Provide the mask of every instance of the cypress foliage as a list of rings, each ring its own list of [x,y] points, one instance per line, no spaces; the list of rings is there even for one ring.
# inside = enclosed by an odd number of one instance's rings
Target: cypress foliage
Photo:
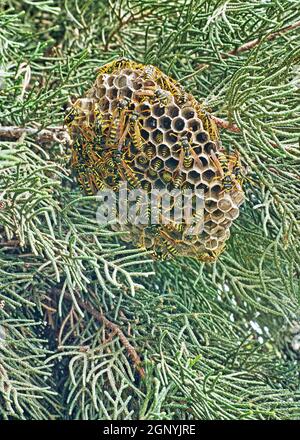
[[[300,49],[299,45],[300,9],[298,0],[240,1],[176,0],[99,0],[80,2],[76,0],[2,0],[0,6],[0,419],[122,419],[170,420],[187,419],[300,419],[299,360],[300,317],[299,312],[300,241],[299,204],[300,177],[299,126]],[[225,251],[214,264],[201,263],[189,258],[153,263],[147,252],[124,246],[117,233],[99,226],[95,216],[97,204],[94,196],[83,196],[71,175],[66,156],[67,149],[62,124],[68,100],[82,95],[94,83],[97,67],[120,56],[156,66],[177,80],[200,101],[206,103],[221,127],[221,141],[227,150],[237,149],[248,168],[248,178],[245,184],[246,200],[234,225]]]

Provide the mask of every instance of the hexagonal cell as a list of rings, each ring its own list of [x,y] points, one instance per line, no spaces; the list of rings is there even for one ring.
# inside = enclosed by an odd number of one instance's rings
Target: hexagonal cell
[[[169,171],[163,170],[160,174],[160,176],[161,180],[165,183],[167,183],[171,182],[172,178],[172,173]]]
[[[148,140],[150,135],[149,136],[149,132],[145,131],[147,130],[141,129],[140,132],[143,139],[147,141]]]
[[[162,116],[161,118],[160,116],[159,123],[159,127],[165,129],[163,130],[167,130],[171,128],[171,119],[167,116]]]
[[[119,94],[120,94],[121,97],[127,97],[131,99],[133,94],[132,90],[128,87],[125,87],[121,89]]]
[[[197,119],[192,119],[187,121],[187,125],[188,129],[194,132],[196,132],[201,129],[202,129],[201,121]]]
[[[195,170],[193,170],[188,172],[188,180],[193,183],[195,184],[199,182],[201,178],[200,173]]]
[[[219,241],[223,241],[225,239],[226,235],[226,230],[220,226],[214,230],[212,236],[212,238],[217,239]]]
[[[165,108],[160,106],[161,105],[157,104],[152,107],[152,114],[157,117],[161,117],[165,112]]]
[[[200,158],[199,159],[203,167],[203,168],[207,167],[207,166],[209,162],[208,163],[208,158],[206,156],[202,155],[198,157]]]
[[[198,190],[201,190],[205,192],[203,193],[207,193],[209,190],[208,184],[207,186],[206,184],[202,182],[200,183],[196,186],[197,191]]]
[[[115,78],[113,82],[114,82],[115,86],[119,88],[126,87],[127,85],[127,76],[123,74],[124,75],[120,75]],[[113,78],[112,79],[113,81]]]
[[[226,218],[231,219],[229,220],[233,220],[236,219],[239,215],[239,209],[237,208],[232,208],[231,210],[225,213]]]
[[[137,113],[138,112],[143,117],[147,117],[151,115],[151,109],[149,104],[148,103],[144,103],[140,105],[136,108]]]
[[[164,164],[163,160],[159,158],[155,157],[157,158],[152,159],[150,165],[151,168],[157,171],[161,170]]]
[[[218,240],[216,239],[211,239],[207,241],[206,240],[205,245],[206,249],[211,250],[209,251],[213,251],[217,250],[219,245],[218,244]]]
[[[179,114],[179,108],[175,105],[171,105],[166,108],[166,114],[172,118],[172,119],[178,116]]]
[[[105,86],[103,84],[102,86],[96,89],[96,93],[95,93],[96,95],[99,99],[106,95],[106,90],[107,90]]]
[[[213,217],[215,222],[220,223],[221,223],[221,222],[224,218],[224,214],[221,210],[217,209],[213,211],[212,216]]]
[[[245,198],[243,191],[236,191],[231,194],[233,202],[235,203],[238,208],[243,202]]]
[[[165,167],[172,171],[175,170],[178,166],[179,161],[175,158],[172,157],[170,158],[165,161]]]
[[[211,169],[209,168],[205,170],[202,174],[203,181],[204,180],[208,182],[211,182],[215,177],[215,172]]]
[[[194,143],[193,150],[197,155],[197,156],[201,156],[200,155],[202,152],[202,146],[198,144],[196,146]]]
[[[217,208],[217,202],[215,200],[208,198],[205,201],[205,208],[208,212],[212,212],[216,210]]]
[[[117,98],[118,94],[118,89],[115,87],[110,88],[107,92],[107,97],[111,100],[113,100]]]
[[[137,80],[133,80],[131,84],[132,88],[135,90],[140,90],[143,86],[143,84],[141,80],[135,81]]]
[[[109,87],[112,87],[114,85],[114,81],[116,78],[115,76],[110,74],[110,75],[105,76],[105,81]]]
[[[147,171],[147,177],[152,181],[156,180],[158,176],[158,172],[152,168],[149,168]]]
[[[180,117],[175,117],[172,122],[172,126],[173,130],[177,132],[181,132],[185,127],[185,121],[184,119]]]
[[[146,155],[142,154],[136,156],[135,161],[136,166],[141,169],[143,169],[143,170],[147,168],[149,160],[148,159]]]
[[[195,110],[191,107],[186,107],[182,109],[181,110],[181,116],[185,119],[187,120],[192,119],[195,115],[196,114]]]
[[[104,97],[100,100],[99,104],[100,110],[103,111],[103,112],[108,110],[109,108],[109,100],[105,97]]]
[[[157,129],[151,133],[151,139],[154,143],[159,144],[161,144],[163,140],[163,132],[161,130]]]
[[[155,189],[161,190],[161,189],[165,188],[166,184],[167,183],[163,182],[159,177],[158,179],[156,179],[153,185]]]
[[[171,154],[170,149],[167,145],[163,144],[162,144],[158,146],[158,154],[163,158],[168,158],[170,155]]]
[[[232,207],[232,203],[231,199],[227,198],[223,198],[219,200],[218,201],[218,207],[221,211],[226,212],[228,212]]]
[[[203,131],[200,131],[196,133],[196,138],[197,142],[201,143],[201,144],[205,143],[208,139],[208,135],[207,133]]]
[[[151,116],[149,117],[145,120],[145,127],[146,127],[151,130],[154,130],[157,126],[157,119],[155,119],[155,118]]]
[[[205,153],[210,154],[211,154],[212,151],[216,152],[217,149],[215,144],[212,142],[208,142],[204,145],[203,149]]]
[[[143,150],[145,154],[149,160],[153,158],[156,154],[156,149],[155,145],[150,142],[147,142],[149,143],[143,146]]]
[[[169,146],[175,144],[177,140],[177,135],[171,130],[165,133],[165,140],[166,142]]]

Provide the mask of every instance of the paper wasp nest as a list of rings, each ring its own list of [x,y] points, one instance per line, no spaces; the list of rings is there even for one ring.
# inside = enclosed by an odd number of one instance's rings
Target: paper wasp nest
[[[202,190],[204,197],[204,209],[202,213],[203,226],[196,235],[188,233],[190,226],[186,221],[143,225],[134,225],[129,220],[127,224],[114,224],[113,229],[129,231],[127,238],[132,244],[152,251],[155,258],[165,259],[177,256],[191,256],[203,261],[214,261],[223,249],[225,241],[229,238],[231,223],[239,216],[239,207],[244,199],[238,153],[228,155],[219,145],[217,126],[192,95],[185,92],[178,83],[164,74],[157,68],[122,59],[108,64],[99,69],[97,78],[93,86],[83,98],[77,100],[68,111],[65,119],[72,141],[72,166],[76,173],[78,182],[88,194],[94,194],[99,190],[110,188],[117,192],[122,182],[126,181],[129,189],[141,189],[150,194],[153,189],[164,191],[180,190],[181,192]],[[195,209],[195,195],[192,195],[192,216],[198,221],[199,213]],[[170,208],[171,219],[175,204],[175,200]]]

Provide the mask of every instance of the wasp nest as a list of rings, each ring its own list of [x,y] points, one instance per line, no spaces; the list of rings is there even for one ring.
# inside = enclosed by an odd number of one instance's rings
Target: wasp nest
[[[170,192],[176,190],[191,197],[191,215],[195,223],[200,219],[203,227],[190,233],[190,223],[184,219],[180,222],[171,219],[175,209],[183,209],[175,198],[169,207],[170,222],[162,221],[168,214],[162,210],[157,224],[133,224],[129,218],[126,224],[114,224],[115,229],[129,231],[129,238],[133,245],[151,250],[156,258],[171,258],[178,255],[195,257],[203,261],[214,261],[224,247],[225,241],[229,238],[231,223],[239,216],[239,207],[244,199],[240,161],[237,153],[227,154],[219,144],[217,127],[209,115],[191,94],[186,93],[178,83],[164,74],[157,68],[122,59],[101,67],[94,85],[83,98],[78,99],[68,111],[65,119],[72,141],[72,165],[79,183],[89,195],[105,188],[111,188],[117,193],[122,182],[126,182],[130,189],[145,190],[149,195],[155,190]],[[201,190],[203,203],[201,213],[195,207]]]

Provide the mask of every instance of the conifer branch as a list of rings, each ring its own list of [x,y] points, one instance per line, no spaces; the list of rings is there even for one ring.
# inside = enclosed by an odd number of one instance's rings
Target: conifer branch
[[[142,362],[136,350],[125,335],[118,325],[106,318],[104,314],[96,310],[89,302],[76,299],[79,306],[86,311],[105,326],[108,329],[113,333],[117,335],[120,341],[126,350],[130,359],[138,372],[143,379],[145,376],[145,372],[143,367],[141,366]],[[74,301],[73,300],[72,296],[65,292],[63,297],[70,301]],[[54,288],[53,291],[56,295],[60,295],[60,291]]]
[[[46,129],[42,129],[29,127],[7,126],[0,126],[0,141],[15,141],[23,138],[26,136],[32,136],[36,137],[37,141],[43,143],[57,142],[62,143],[67,143],[70,139],[69,135],[66,129],[62,126],[53,127],[49,127]]]

